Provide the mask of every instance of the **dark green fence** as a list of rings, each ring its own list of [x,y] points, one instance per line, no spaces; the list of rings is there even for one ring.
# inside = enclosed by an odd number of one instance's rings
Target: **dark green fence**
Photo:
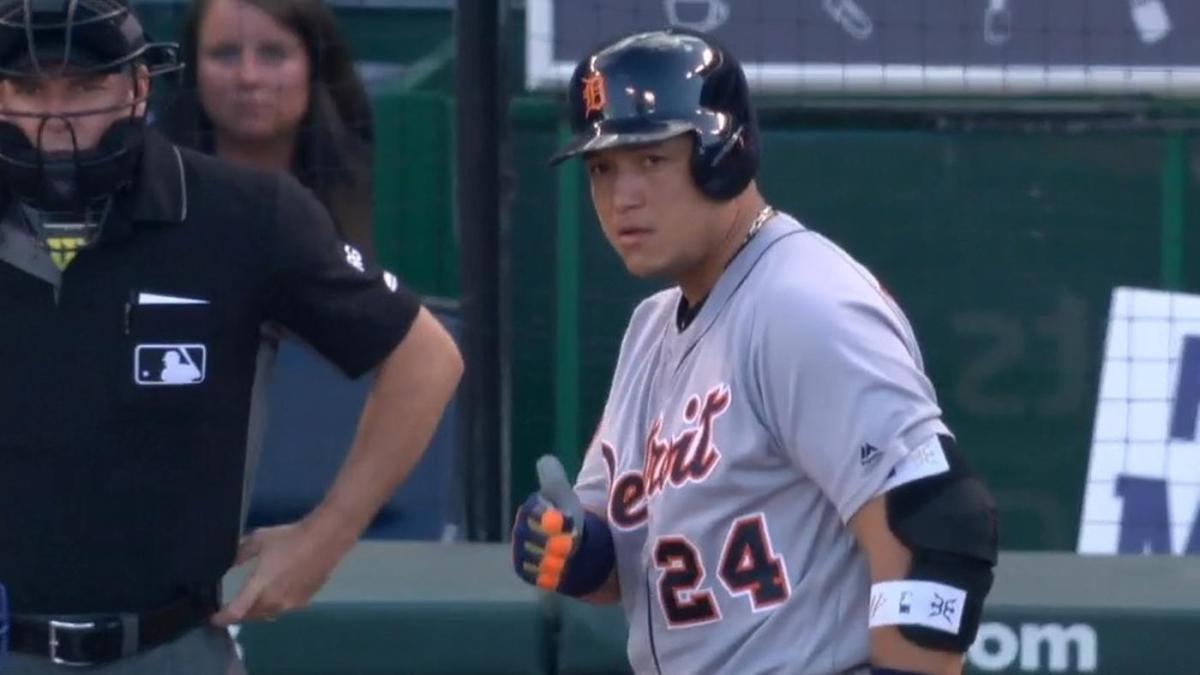
[[[943,132],[806,127],[765,116],[762,188],[771,202],[836,240],[872,268],[911,316],[948,419],[971,458],[996,489],[1001,504],[1003,545],[1008,548],[1074,548],[1090,441],[1100,355],[1111,289],[1119,285],[1188,287],[1194,271],[1184,266],[1184,198],[1191,185],[1184,137],[1152,132],[1094,132],[1075,135],[1015,131]],[[542,164],[558,134],[552,105],[521,101],[514,113],[514,167],[518,177],[512,220],[515,319],[514,496],[532,488],[534,456],[553,448],[575,464],[603,404],[623,325],[635,301],[654,287],[628,278],[598,230],[578,166],[552,172]]]
[[[762,187],[769,200],[840,243],[874,270],[911,317],[948,420],[1000,499],[1005,548],[1070,549],[1075,547],[1109,295],[1118,284],[1189,289],[1200,287],[1200,266],[1186,264],[1200,226],[1187,198],[1197,187],[1190,167],[1197,161],[1186,133],[1144,125],[1140,131],[1108,129],[1061,117],[1052,125],[1027,116],[1023,125],[979,125],[966,115],[956,125],[916,124],[836,111],[806,116],[785,101],[765,100]],[[562,137],[557,99],[521,95],[521,18],[510,21],[512,87],[508,245],[512,290],[512,500],[518,503],[534,485],[534,458],[556,451],[574,468],[599,416],[625,320],[635,301],[656,286],[629,279],[597,229],[581,171],[575,164],[552,170],[544,161]],[[453,63],[446,60],[451,21],[445,10],[385,10],[338,8],[360,59],[401,65],[398,76],[372,85],[377,117],[376,221],[381,258],[421,292],[452,297],[457,293],[456,240],[453,224]],[[168,36],[181,13],[174,3],[148,3],[150,22]]]

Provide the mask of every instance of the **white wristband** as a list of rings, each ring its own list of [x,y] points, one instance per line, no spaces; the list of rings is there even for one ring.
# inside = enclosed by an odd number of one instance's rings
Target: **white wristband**
[[[967,594],[965,590],[932,581],[900,580],[881,582],[871,585],[869,627],[896,625],[917,625],[952,634],[958,634]]]

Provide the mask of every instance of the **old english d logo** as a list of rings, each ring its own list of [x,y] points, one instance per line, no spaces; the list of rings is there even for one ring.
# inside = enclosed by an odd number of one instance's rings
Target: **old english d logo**
[[[602,112],[607,103],[603,75],[598,72],[593,72],[584,78],[582,93],[586,116],[590,116],[593,112]]]

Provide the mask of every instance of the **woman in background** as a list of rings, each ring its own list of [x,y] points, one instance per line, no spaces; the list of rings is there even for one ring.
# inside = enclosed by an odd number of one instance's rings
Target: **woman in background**
[[[222,158],[273,170],[289,171],[325,204],[342,236],[368,256],[374,258],[371,181],[373,133],[370,106],[364,86],[355,71],[349,49],[329,8],[320,0],[194,0],[182,29],[181,40],[186,68],[181,90],[164,123],[168,134],[180,145],[196,148]]]

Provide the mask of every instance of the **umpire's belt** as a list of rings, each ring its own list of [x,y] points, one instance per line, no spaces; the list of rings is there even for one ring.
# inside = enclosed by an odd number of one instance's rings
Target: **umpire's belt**
[[[61,616],[12,615],[10,625],[9,650],[48,658],[55,664],[69,666],[87,666],[107,663],[142,652],[172,641],[204,622],[219,608],[219,589],[215,586],[192,594],[159,608],[139,613],[94,614]]]

